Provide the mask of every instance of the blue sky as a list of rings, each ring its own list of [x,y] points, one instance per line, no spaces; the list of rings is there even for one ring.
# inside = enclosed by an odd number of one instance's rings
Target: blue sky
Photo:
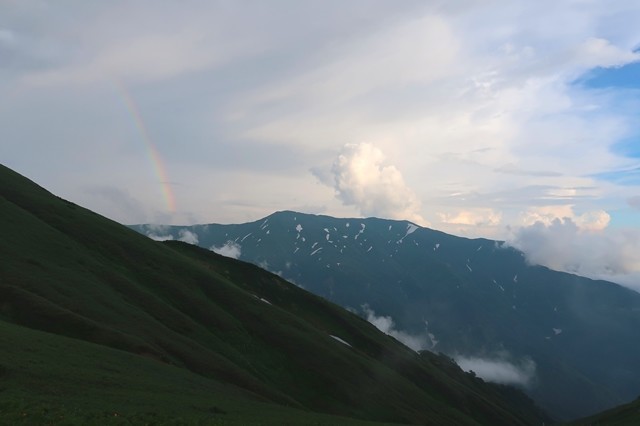
[[[124,223],[231,223],[255,220],[277,210],[289,209],[340,216],[376,216],[405,219],[458,235],[506,239],[533,253],[529,239],[535,229],[549,248],[559,243],[550,229],[577,243],[569,250],[538,252],[536,260],[559,269],[581,265],[580,273],[628,278],[640,270],[640,137],[640,52],[640,4],[635,1],[422,1],[356,0],[348,1],[217,1],[153,2],[149,0],[100,2],[23,0],[0,3],[0,156],[3,162],[61,196]]]

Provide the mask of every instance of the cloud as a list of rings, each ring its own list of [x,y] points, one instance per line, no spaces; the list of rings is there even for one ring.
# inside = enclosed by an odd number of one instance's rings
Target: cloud
[[[572,205],[559,205],[555,206],[546,206],[533,208],[521,214],[521,223],[525,226],[530,226],[539,223],[549,226],[557,220],[561,220],[568,219],[580,229],[585,230],[602,230],[606,228],[610,221],[610,215],[603,210],[589,211],[579,215],[575,213],[574,209]],[[562,190],[557,190],[555,195],[560,196],[565,195],[570,196],[575,194],[575,190],[571,189],[564,189]]]
[[[395,328],[395,324],[392,318],[388,316],[377,316],[373,310],[367,305],[363,305],[362,308],[367,320],[382,332],[394,338],[413,350],[417,352],[423,350],[429,350],[433,348],[438,341],[434,342],[434,337],[427,332],[425,327],[425,333],[421,335],[417,335],[398,330]]]
[[[406,220],[425,225],[425,221],[420,212],[420,203],[415,194],[405,183],[401,173],[395,166],[385,164],[385,157],[381,150],[367,143],[345,145],[333,164],[331,171],[333,175],[336,195],[344,204],[356,206],[363,215]]]
[[[241,245],[233,241],[227,241],[227,243],[219,247],[213,246],[209,249],[218,254],[235,259],[239,258],[241,254]]]
[[[640,210],[640,196],[636,196],[629,198],[627,201],[628,204],[635,209]]]
[[[529,263],[543,265],[555,270],[563,271],[597,279],[607,279],[640,290],[640,285],[637,278],[640,274],[640,230],[619,230],[609,229],[605,231],[587,226],[582,228],[570,218],[559,219],[557,218],[548,223],[538,221],[532,225],[516,229],[507,241],[507,244],[521,250]]]
[[[182,241],[190,244],[197,245],[199,241],[197,234],[186,229],[181,229],[179,233],[178,241]]]
[[[158,241],[163,241],[172,240],[174,239],[172,235],[167,234],[161,235],[163,234],[156,234],[152,232],[147,232],[147,236],[153,240]]]
[[[487,381],[496,383],[512,385],[528,386],[535,377],[536,367],[535,363],[530,358],[525,358],[516,363],[509,361],[507,354],[502,354],[492,358],[469,357],[461,356],[455,356],[454,359],[459,366],[465,371],[472,371],[479,377]]]
[[[502,214],[491,209],[478,209],[471,211],[461,211],[451,214],[443,213],[439,214],[440,219],[443,223],[459,225],[484,226],[495,226],[501,223],[502,218]]]

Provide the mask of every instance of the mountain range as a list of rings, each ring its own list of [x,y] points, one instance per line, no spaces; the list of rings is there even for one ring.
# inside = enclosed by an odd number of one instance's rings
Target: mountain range
[[[479,425],[530,425],[550,422],[548,418],[525,394],[511,387],[487,383],[473,374],[465,372],[448,357],[427,351],[418,353],[385,334],[364,319],[261,268],[180,241],[156,242],[108,219],[54,195],[4,166],[0,166],[0,416],[5,424],[297,424],[357,425],[389,423]]]
[[[344,307],[366,319],[415,350],[446,354],[465,368],[489,380],[517,385],[557,419],[569,420],[590,415],[636,398],[640,392],[640,346],[637,339],[640,326],[640,294],[614,283],[589,279],[528,263],[523,253],[500,241],[461,238],[407,222],[372,218],[340,218],[283,211],[251,223],[227,225],[213,224],[185,226],[137,225],[132,228],[154,239],[182,240],[262,267],[305,289]]]

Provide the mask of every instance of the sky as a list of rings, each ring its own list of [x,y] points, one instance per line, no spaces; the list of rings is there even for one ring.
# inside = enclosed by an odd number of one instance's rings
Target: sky
[[[58,195],[126,224],[141,223],[183,224],[248,222],[282,209],[344,217],[374,216],[406,220],[457,235],[501,239],[525,251],[530,261],[589,276],[611,278],[640,289],[640,73],[640,3],[634,0],[592,1],[457,0],[449,1],[334,0],[208,1],[80,1],[0,0],[0,161]]]

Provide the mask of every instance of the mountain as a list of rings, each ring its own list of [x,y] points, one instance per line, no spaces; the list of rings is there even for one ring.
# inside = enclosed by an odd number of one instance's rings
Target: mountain
[[[634,401],[593,416],[570,423],[575,426],[636,426],[640,424],[640,397]]]
[[[4,166],[0,166],[0,417],[9,424],[367,424],[385,422],[422,424],[505,425],[539,424],[549,420],[523,393],[508,387],[489,384],[471,374],[465,373],[447,357],[427,353],[417,354],[357,316],[258,267],[180,242],[157,243],[123,226],[55,196]]]
[[[375,219],[343,219],[284,211],[255,222],[232,225],[163,226],[139,225],[132,228],[155,239],[183,239],[261,266],[314,293],[356,312],[417,349],[427,349],[454,357],[463,365],[493,379],[517,383],[545,409],[557,418],[567,420],[583,417],[631,400],[640,394],[640,346],[637,340],[640,323],[640,294],[610,282],[597,281],[528,264],[521,252],[498,241],[460,238],[403,221]]]

